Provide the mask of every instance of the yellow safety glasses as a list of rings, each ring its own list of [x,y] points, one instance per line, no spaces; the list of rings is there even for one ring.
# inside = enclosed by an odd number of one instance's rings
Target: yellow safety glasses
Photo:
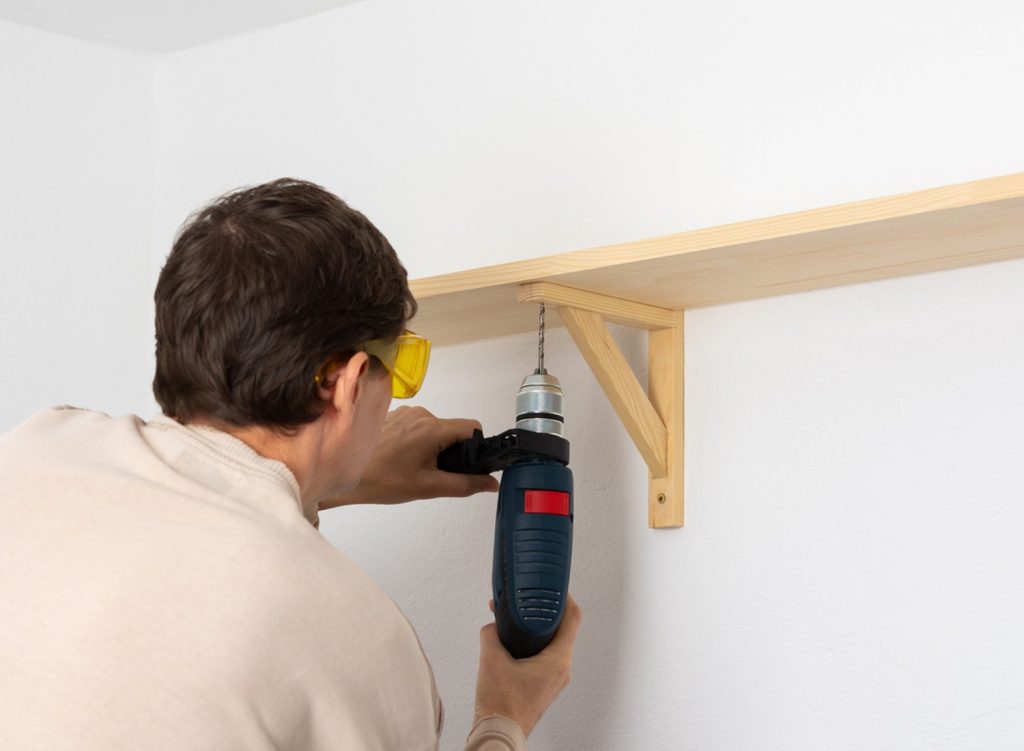
[[[380,360],[392,377],[392,397],[397,398],[410,398],[418,392],[424,381],[429,361],[430,341],[410,331],[405,331],[396,338],[372,340],[364,344],[360,349]],[[333,360],[327,363],[313,379],[318,385],[340,365]]]

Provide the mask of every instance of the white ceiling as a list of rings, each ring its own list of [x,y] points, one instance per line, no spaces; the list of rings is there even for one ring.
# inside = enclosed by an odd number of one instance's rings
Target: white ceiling
[[[56,33],[117,47],[154,53],[172,51],[304,17],[352,3],[358,0],[0,0],[0,19]]]

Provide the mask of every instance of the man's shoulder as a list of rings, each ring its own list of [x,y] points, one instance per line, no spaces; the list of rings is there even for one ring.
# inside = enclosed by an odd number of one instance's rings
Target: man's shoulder
[[[350,557],[330,544],[321,534],[307,523],[305,527],[298,525],[287,533],[252,537],[248,545],[257,557],[255,564],[246,574],[252,585],[263,590],[267,601],[274,601],[273,613],[287,613],[290,620],[299,619],[316,632],[325,627],[339,636],[346,634],[353,637],[391,631],[397,637],[416,639],[411,626],[394,602],[366,572]]]
[[[0,440],[6,440],[15,436],[32,435],[52,428],[73,419],[80,418],[88,419],[94,416],[102,418],[111,419],[106,413],[66,404],[52,406],[35,412],[27,418],[0,433]]]
[[[113,417],[105,412],[64,404],[54,406],[38,411],[17,425],[0,434],[0,447],[17,447],[33,444],[81,439],[85,435],[93,435],[105,431],[115,432],[128,430],[137,432],[146,422],[140,417],[131,413],[120,417]]]

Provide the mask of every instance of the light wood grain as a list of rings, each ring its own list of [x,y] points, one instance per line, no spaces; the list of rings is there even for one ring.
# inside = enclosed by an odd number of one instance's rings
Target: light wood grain
[[[675,311],[671,328],[653,331],[649,335],[648,358],[648,394],[652,405],[667,429],[666,474],[662,477],[650,476],[648,507],[650,528],[682,527],[685,521],[684,488],[684,332],[682,311]]]
[[[651,471],[648,523],[654,527],[682,526],[684,519],[683,309],[692,308],[1024,257],[1024,172],[1006,176],[631,242],[417,280],[410,283],[420,306],[413,328],[441,345],[534,331],[536,310],[520,301],[555,301],[566,325]],[[648,398],[609,333],[602,318],[650,329]]]
[[[593,312],[567,307],[557,308],[559,314],[630,436],[647,464],[653,477],[663,477],[666,473],[667,438],[665,426],[610,333],[600,315]]]
[[[675,318],[674,310],[621,299],[607,295],[597,294],[548,282],[538,282],[520,286],[517,298],[518,303],[544,303],[554,306],[566,306],[598,313],[606,321],[649,330],[662,329],[673,325]]]
[[[662,308],[685,309],[1015,258],[1024,257],[1024,173],[756,220],[416,280],[411,285],[421,307],[413,327],[440,345],[531,331],[535,324],[534,312],[516,301],[520,284],[545,281]]]

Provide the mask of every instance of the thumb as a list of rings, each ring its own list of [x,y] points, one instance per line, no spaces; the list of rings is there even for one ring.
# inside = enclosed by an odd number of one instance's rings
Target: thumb
[[[480,635],[481,665],[486,665],[492,669],[499,665],[506,664],[513,660],[501,642],[495,623],[491,621],[481,628]]]

